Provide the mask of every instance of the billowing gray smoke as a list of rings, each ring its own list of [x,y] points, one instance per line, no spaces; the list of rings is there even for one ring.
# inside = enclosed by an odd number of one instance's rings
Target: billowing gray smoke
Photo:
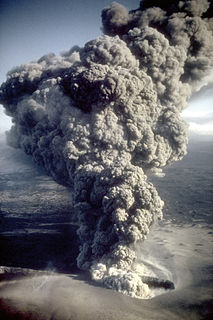
[[[24,149],[27,154],[31,154],[37,163],[43,166],[58,182],[72,186],[74,191],[73,202],[79,225],[78,233],[81,243],[80,252],[76,262],[81,270],[90,270],[92,278],[105,284],[106,286],[136,297],[145,297],[149,295],[148,289],[134,267],[136,242],[145,239],[154,220],[162,217],[163,203],[153,185],[147,181],[147,174],[151,172],[158,174],[164,166],[182,158],[186,152],[187,134],[187,127],[180,115],[191,93],[209,71],[213,63],[213,43],[211,9],[207,0],[167,1],[170,6],[160,5],[160,1],[145,1],[140,3],[140,8],[129,12],[122,6],[115,2],[102,12],[104,36],[88,42],[84,48],[75,47],[60,56],[48,55],[35,62],[15,68],[8,73],[8,79],[1,87],[0,101],[5,106],[7,114],[11,116],[14,124],[8,135],[8,141],[12,146]]]

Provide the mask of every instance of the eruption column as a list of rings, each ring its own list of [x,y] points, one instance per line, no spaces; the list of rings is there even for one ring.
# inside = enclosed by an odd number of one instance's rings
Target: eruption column
[[[73,187],[73,204],[79,225],[78,234],[81,244],[77,262],[78,267],[83,270],[90,270],[92,278],[103,283],[108,287],[135,297],[144,298],[149,297],[149,289],[134,268],[136,243],[145,239],[153,222],[162,217],[163,202],[160,198],[155,188],[147,179],[148,172],[158,174],[164,166],[180,159],[186,154],[187,134],[187,126],[180,115],[189,97],[212,67],[213,61],[212,7],[207,0],[167,1],[169,5],[160,4],[157,0],[149,1],[145,0],[140,3],[139,9],[128,12],[123,6],[115,2],[109,7],[102,10],[103,30],[105,35],[89,42],[83,48],[75,47],[59,56],[47,55],[37,61],[14,68],[9,72],[7,81],[1,85],[0,101],[4,106],[8,115],[12,116],[14,125],[7,135],[8,143],[14,147],[23,149],[57,181]]]

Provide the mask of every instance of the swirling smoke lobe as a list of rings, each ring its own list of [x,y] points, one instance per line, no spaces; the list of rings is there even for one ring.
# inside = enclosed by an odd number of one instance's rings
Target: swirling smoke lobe
[[[53,54],[44,56],[37,61],[14,68],[8,74],[7,81],[1,85],[0,102],[4,105],[7,114],[11,116],[14,124],[7,136],[8,143],[15,148],[21,148],[28,154],[32,155],[36,163],[43,166],[54,179],[73,188],[73,204],[79,225],[78,234],[81,244],[77,262],[78,267],[83,270],[90,270],[91,278],[109,287],[133,297],[146,298],[150,295],[148,286],[143,281],[135,266],[136,255],[135,246],[137,242],[145,239],[153,222],[162,217],[163,202],[160,198],[155,188],[147,179],[147,174],[152,173],[159,174],[164,166],[180,159],[186,154],[187,134],[187,126],[179,115],[187,104],[187,100],[211,69],[213,62],[212,6],[207,0],[167,1],[167,5],[156,0],[143,0],[138,9],[129,12],[121,5],[115,2],[102,11],[103,30],[105,35],[89,42],[82,48],[75,47],[59,56]]]

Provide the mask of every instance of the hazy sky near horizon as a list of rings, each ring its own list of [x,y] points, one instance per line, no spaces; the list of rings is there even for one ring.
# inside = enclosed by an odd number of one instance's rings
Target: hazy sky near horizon
[[[12,67],[38,59],[43,55],[52,52],[56,54],[68,49],[75,45],[83,46],[88,41],[102,35],[101,26],[101,10],[112,2],[111,0],[6,0],[0,0],[0,41],[1,45],[0,54],[0,84],[6,80],[6,74]],[[189,107],[184,111],[184,116],[189,123],[193,132],[201,134],[213,134],[213,76],[211,76],[211,85],[205,88],[189,102]],[[5,132],[11,125],[10,117],[6,117],[0,104],[0,132]],[[140,0],[121,0],[120,3],[130,9],[136,9],[139,5]]]

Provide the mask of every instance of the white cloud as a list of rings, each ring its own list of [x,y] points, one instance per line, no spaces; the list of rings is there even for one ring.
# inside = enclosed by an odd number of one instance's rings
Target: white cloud
[[[5,115],[3,107],[0,104],[0,133],[4,133],[5,131],[9,130],[12,124],[11,119],[11,118],[6,115]]]
[[[201,124],[194,122],[189,122],[189,129],[191,133],[201,135],[213,135],[213,122],[209,122],[207,123]]]
[[[182,112],[182,117],[188,122],[189,126],[190,133],[200,135],[213,135],[213,71],[208,77],[206,77],[202,87],[199,92],[195,92],[189,102],[188,108]]]
[[[190,109],[183,111],[182,115],[185,120],[189,125],[189,129],[190,133],[200,135],[213,135],[213,112],[208,110],[209,109],[204,109],[200,108],[199,110],[193,110],[193,108],[188,108]]]

